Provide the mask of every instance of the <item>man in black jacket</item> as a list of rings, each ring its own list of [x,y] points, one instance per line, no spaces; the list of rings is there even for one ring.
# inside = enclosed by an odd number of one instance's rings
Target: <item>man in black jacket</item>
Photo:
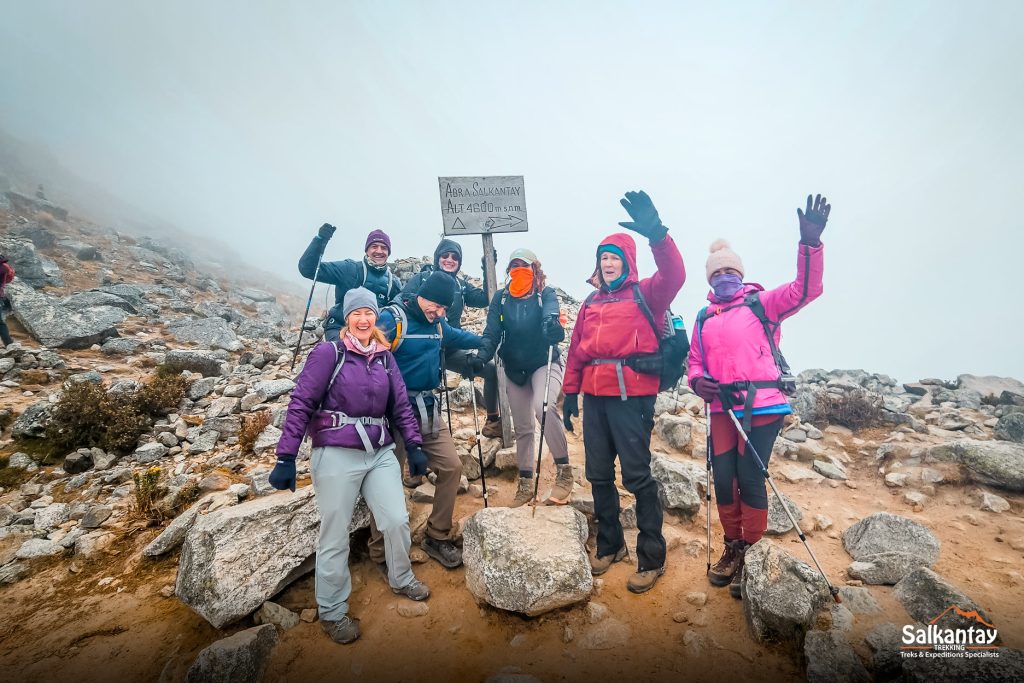
[[[461,246],[453,240],[443,238],[434,251],[434,262],[425,266],[404,285],[402,294],[417,292],[427,278],[436,270],[450,274],[458,284],[453,304],[448,309],[446,316],[448,324],[461,330],[461,318],[465,307],[485,308],[490,304],[485,291],[472,285],[463,277],[458,277],[463,258]],[[502,434],[498,405],[497,375],[494,363],[489,362],[481,368],[472,364],[476,356],[466,351],[446,348],[446,368],[467,377],[480,376],[484,378],[484,403],[487,413],[487,420],[481,434],[490,438],[500,438]]]
[[[348,259],[340,261],[322,261],[316,278],[318,282],[335,285],[335,305],[331,309],[325,325],[325,339],[338,341],[340,328],[345,324],[342,309],[345,294],[351,289],[363,286],[375,294],[379,308],[384,308],[401,292],[401,283],[386,264],[391,253],[391,240],[383,230],[375,229],[368,234],[364,246],[364,257],[359,261]],[[308,279],[313,279],[317,264],[336,228],[330,224],[324,223],[298,262],[299,274]]]

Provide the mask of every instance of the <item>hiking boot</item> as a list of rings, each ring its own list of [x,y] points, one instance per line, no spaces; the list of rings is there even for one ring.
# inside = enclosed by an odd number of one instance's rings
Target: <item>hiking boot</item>
[[[392,588],[393,593],[403,595],[408,598],[415,601],[422,601],[427,599],[430,595],[430,590],[426,585],[414,578],[411,582],[402,588]]]
[[[664,566],[657,569],[644,571],[637,571],[631,576],[627,583],[628,591],[638,594],[646,592],[654,587],[659,577],[663,575],[665,571]]]
[[[739,549],[744,543],[741,538],[734,540],[725,540],[725,545],[723,553],[721,557],[712,567],[708,575],[709,580],[712,585],[719,587],[723,587],[729,584],[732,580],[740,565],[742,554]]]
[[[745,554],[746,551],[751,545],[742,541],[743,545],[738,549],[739,557],[739,565],[729,585],[729,592],[732,597],[738,599],[742,599],[742,585]]]
[[[491,438],[502,438],[502,427],[500,419],[496,420],[488,420],[483,428],[481,432],[484,437]]]
[[[569,464],[559,464],[557,467],[557,473],[555,483],[545,504],[548,505],[564,505],[568,503],[574,487],[574,480],[572,466]]]
[[[517,489],[514,499],[510,505],[511,508],[516,508],[528,503],[533,499],[534,481],[532,477],[519,477]]]
[[[421,548],[431,557],[447,568],[452,569],[459,567],[462,563],[462,551],[452,541],[446,540],[440,540],[427,537],[421,542]]]
[[[591,565],[592,575],[598,576],[606,572],[613,563],[621,561],[627,556],[627,548],[623,545],[616,553],[599,557],[595,554],[591,559]]]
[[[358,619],[352,619],[346,615],[337,621],[321,620],[320,623],[323,631],[335,642],[341,644],[348,644],[358,639],[360,632]]]
[[[412,477],[403,475],[403,485],[407,488],[414,489],[420,486],[423,482],[423,476]]]

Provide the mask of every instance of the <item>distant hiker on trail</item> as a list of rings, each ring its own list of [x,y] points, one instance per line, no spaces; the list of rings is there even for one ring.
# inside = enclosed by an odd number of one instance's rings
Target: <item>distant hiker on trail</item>
[[[536,421],[541,420],[547,376],[548,349],[553,346],[549,394],[548,417],[544,424],[544,438],[557,466],[556,483],[546,503],[561,505],[567,504],[574,485],[572,467],[569,463],[567,439],[555,403],[562,386],[563,364],[556,345],[566,338],[560,319],[559,303],[554,290],[546,285],[546,277],[537,256],[528,249],[518,249],[512,252],[506,271],[509,278],[507,286],[495,293],[490,304],[481,348],[478,353],[481,361],[491,361],[497,348],[503,363],[504,371],[510,382],[507,386],[508,401],[514,425],[519,482],[511,508],[527,504],[533,497],[536,453],[535,444]]]
[[[718,514],[724,531],[724,553],[708,574],[712,585],[729,586],[731,594],[739,599],[746,548],[763,538],[768,518],[768,501],[764,474],[755,457],[751,456],[727,412],[732,407],[753,447],[766,467],[785,415],[791,412],[787,396],[794,389],[788,367],[778,348],[781,335],[779,324],[822,294],[823,248],[820,238],[831,210],[824,197],[808,198],[806,212],[797,209],[800,231],[796,280],[768,291],[757,284],[744,282],[744,264],[723,239],[714,241],[706,265],[706,277],[712,288],[707,297],[710,304],[699,313],[694,329],[688,365],[689,386],[706,402],[710,410],[711,457]],[[729,406],[722,405],[723,395],[729,398]]]
[[[388,580],[393,592],[417,601],[426,600],[431,591],[413,575],[409,554],[411,545],[409,521],[401,479],[401,466],[395,454],[395,441],[387,426],[402,434],[411,469],[425,464],[418,426],[401,373],[381,331],[375,325],[379,314],[375,295],[362,287],[347,292],[341,313],[347,325],[341,330],[341,341],[320,343],[309,353],[292,394],[277,451],[277,463],[268,480],[274,488],[296,490],[295,458],[307,430],[312,437],[311,474],[321,520],[316,565],[315,590],[322,629],[337,643],[349,643],[359,637],[359,621],[348,616],[351,579],[349,568],[349,528],[358,496],[362,494],[383,534],[383,549],[389,570]]]
[[[628,192],[620,202],[633,220],[619,224],[648,238],[658,271],[641,281],[636,267],[636,247],[633,238],[624,233],[616,233],[601,241],[596,256],[601,288],[589,296],[579,312],[569,348],[564,381],[564,425],[572,430],[571,418],[579,415],[578,393],[583,392],[583,428],[587,479],[591,483],[598,523],[597,550],[591,561],[593,575],[601,575],[627,554],[620,518],[619,496],[615,483],[615,458],[619,459],[624,487],[636,497],[637,524],[640,531],[637,547],[637,570],[627,582],[629,590],[639,594],[652,588],[664,571],[666,544],[662,534],[663,512],[656,483],[651,474],[650,440],[654,419],[654,405],[660,382],[659,374],[635,371],[636,357],[659,352],[659,339],[642,307],[646,305],[653,320],[661,320],[686,279],[682,257],[648,196],[643,192]]]
[[[452,306],[447,310],[446,319],[453,328],[461,329],[464,307],[483,308],[488,306],[486,291],[471,284],[464,278],[457,277],[462,265],[463,255],[461,246],[455,241],[448,239],[442,239],[434,251],[434,263],[426,265],[406,283],[402,290],[403,294],[416,293],[431,273],[439,271],[447,272],[457,279],[458,286]],[[494,363],[488,362],[478,374],[484,378],[484,403],[487,413],[487,420],[482,431],[483,435],[492,438],[501,437],[502,433],[498,404],[497,374]],[[445,352],[445,368],[469,378],[473,376],[467,360],[469,352],[462,350],[450,349]]]
[[[0,255],[0,339],[4,347],[13,343],[6,321],[7,316],[12,309],[12,305],[6,293],[6,287],[15,278],[15,271],[8,261],[6,255]]]
[[[436,475],[433,507],[427,523],[426,536],[421,546],[426,553],[448,569],[462,564],[462,551],[452,540],[453,514],[462,471],[462,464],[452,437],[442,420],[438,401],[434,394],[441,381],[441,355],[446,348],[473,349],[480,347],[480,336],[450,326],[443,316],[454,300],[457,288],[456,280],[446,273],[435,272],[426,278],[417,293],[402,294],[393,304],[382,310],[378,325],[391,345],[397,365],[405,381],[409,398],[417,415],[422,449],[409,449],[409,473],[414,479],[425,475],[428,466]],[[372,522],[369,547],[371,560],[381,565],[387,560],[380,533]],[[398,439],[397,451],[401,459],[406,457],[403,439]]]
[[[391,241],[386,233],[378,229],[371,231],[367,236],[364,246],[364,257],[359,261],[348,259],[340,261],[321,261],[328,242],[337,229],[332,225],[324,223],[299,260],[298,266],[301,276],[312,280],[316,273],[316,281],[335,286],[335,304],[331,309],[325,325],[325,339],[335,341],[339,340],[339,331],[345,322],[341,314],[345,294],[355,287],[364,287],[375,295],[378,307],[382,308],[401,292],[401,282],[391,271],[387,264],[391,251]],[[320,265],[317,274],[318,261]]]

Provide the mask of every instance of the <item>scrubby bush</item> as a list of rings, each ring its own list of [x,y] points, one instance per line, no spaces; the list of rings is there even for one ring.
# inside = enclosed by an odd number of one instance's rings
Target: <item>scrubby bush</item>
[[[252,453],[254,448],[255,443],[259,436],[271,422],[271,415],[269,411],[264,410],[253,414],[243,416],[242,420],[242,424],[239,435],[239,445],[243,454]]]
[[[853,430],[858,430],[876,426],[883,425],[881,397],[859,389],[845,392],[839,395],[823,392],[817,396],[817,403],[815,412],[819,419],[831,424],[840,425]]]
[[[158,502],[167,492],[160,482],[162,472],[160,467],[153,466],[143,471],[135,471],[132,476],[135,485],[134,492],[134,503],[133,512],[137,517],[144,518],[159,522],[164,518]]]
[[[98,447],[106,451],[122,453],[134,448],[140,436],[150,428],[154,418],[174,409],[184,397],[190,383],[181,374],[164,371],[156,373],[135,390],[110,394],[105,385],[89,382],[74,383],[66,386],[54,406],[42,440],[48,455],[58,456],[83,447]]]

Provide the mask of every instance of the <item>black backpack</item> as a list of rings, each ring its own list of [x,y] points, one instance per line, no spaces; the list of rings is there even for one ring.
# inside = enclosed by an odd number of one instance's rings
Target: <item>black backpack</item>
[[[686,372],[686,362],[690,346],[683,319],[669,310],[666,311],[664,321],[661,327],[656,323],[652,312],[644,298],[638,283],[632,283],[633,299],[648,321],[658,340],[659,350],[655,353],[635,354],[626,358],[623,363],[638,373],[656,375],[660,376],[659,391],[673,390]],[[594,292],[585,300],[584,305],[589,305],[598,292]]]

